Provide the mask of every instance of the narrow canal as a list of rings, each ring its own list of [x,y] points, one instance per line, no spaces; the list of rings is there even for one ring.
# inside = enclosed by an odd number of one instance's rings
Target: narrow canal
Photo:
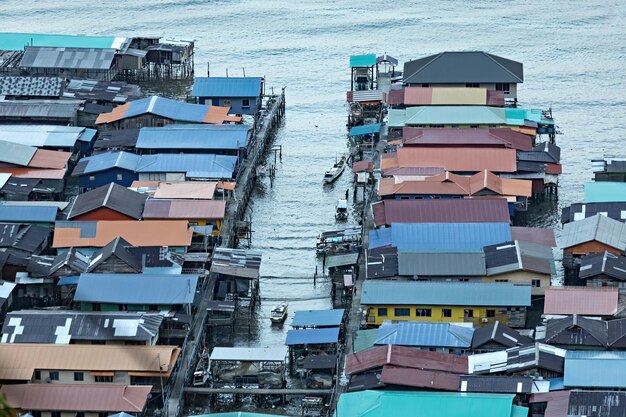
[[[582,2],[532,0],[523,3],[432,1],[402,2],[364,2],[355,0],[285,1],[249,0],[234,1],[176,0],[128,0],[112,7],[106,2],[89,2],[2,0],[0,7],[3,30],[131,36],[162,34],[167,38],[196,39],[196,75],[206,76],[208,62],[212,76],[243,75],[267,76],[267,86],[288,87],[285,125],[278,133],[275,144],[284,146],[273,188],[266,177],[255,192],[251,209],[253,234],[252,247],[264,251],[261,285],[262,304],[248,328],[237,328],[236,344],[260,346],[282,344],[289,320],[283,328],[271,328],[268,317],[269,309],[281,300],[290,302],[290,315],[296,310],[330,308],[329,283],[321,278],[313,285],[315,266],[322,273],[314,248],[317,233],[335,228],[334,204],[350,185],[349,170],[331,187],[322,186],[323,173],[345,149],[346,116],[345,91],[349,89],[348,55],[385,52],[404,61],[446,50],[483,50],[524,62],[525,82],[520,89],[521,105],[542,108],[552,107],[563,135],[556,138],[562,149],[563,171],[558,208],[582,198],[582,182],[591,177],[589,158],[606,154],[624,154],[622,146],[626,133],[626,101],[622,86],[626,85],[626,34],[622,28],[626,13],[625,2],[595,0]],[[552,204],[536,208],[534,225],[559,228],[559,210]],[[172,85],[167,88],[173,95],[183,96],[187,93]]]

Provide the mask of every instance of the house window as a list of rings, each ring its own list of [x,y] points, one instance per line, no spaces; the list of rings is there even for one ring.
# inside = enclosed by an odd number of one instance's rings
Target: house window
[[[496,279],[495,282],[509,282],[509,280],[507,279]]]
[[[410,316],[410,309],[408,308],[395,308],[394,311],[395,316],[398,317],[406,317]]]
[[[95,181],[95,176],[89,176],[89,181]]]
[[[117,177],[117,181],[119,181],[123,180],[123,174],[117,174],[116,179]]]
[[[52,381],[58,381],[59,379],[59,372],[57,371],[50,371],[49,374],[49,379]]]
[[[95,376],[95,382],[97,382],[108,383],[113,382],[113,377],[111,376]]]
[[[41,380],[41,372],[37,370],[37,371],[34,372],[34,379],[37,380]]]
[[[250,100],[248,99],[242,99],[242,108],[249,108],[250,106]]]
[[[533,279],[532,282],[532,287],[541,287],[541,281],[538,279]]]
[[[416,308],[416,316],[419,317],[431,317],[432,315],[432,310],[430,309],[422,309],[418,308],[417,310]]]
[[[61,412],[59,411],[51,411],[51,417],[61,417]]]
[[[386,308],[378,308],[378,316],[382,317],[386,317],[388,314],[388,309]]]
[[[75,415],[75,417],[85,417],[85,413],[83,412],[77,412]]]
[[[473,318],[474,316],[474,310],[472,309],[465,309],[464,312],[464,317],[469,318]]]
[[[442,317],[448,318],[452,317],[452,310],[450,309],[442,309]]]
[[[469,282],[469,278],[459,278],[459,281],[462,282]]]
[[[469,88],[479,88],[480,86],[480,84],[478,83],[466,83],[466,87]]]
[[[84,376],[83,372],[74,372],[74,381],[84,381]]]
[[[421,87],[426,88],[430,87],[429,86],[429,84],[428,83],[425,83],[421,84]]]
[[[41,411],[37,410],[31,410],[30,413],[33,417],[41,417]]]
[[[495,310],[491,309],[487,309],[486,312],[486,317],[489,318],[495,318]]]
[[[92,306],[92,311],[101,311],[101,304],[99,303],[93,303]]]
[[[510,84],[508,83],[496,83],[496,91],[502,91],[506,93],[509,93],[510,91]]]

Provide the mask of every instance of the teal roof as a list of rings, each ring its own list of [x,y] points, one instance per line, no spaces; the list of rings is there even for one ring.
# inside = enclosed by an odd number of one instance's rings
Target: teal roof
[[[587,203],[621,202],[626,202],[626,183],[622,182],[586,182],[584,186],[584,202]]]
[[[224,413],[216,413],[197,415],[191,417],[277,417],[274,413],[273,415],[268,414],[249,412],[226,412]],[[114,416],[109,416],[112,417]]]
[[[506,123],[508,125],[520,126],[524,125],[527,120],[543,125],[554,125],[554,120],[547,119],[543,118],[543,114],[542,110],[538,109],[507,108],[505,109]]]
[[[361,67],[370,67],[376,65],[377,58],[375,54],[367,54],[363,55],[354,55],[350,56],[350,68]]]
[[[372,348],[375,346],[375,342],[377,338],[378,329],[374,329],[358,330],[355,337],[354,342],[354,352],[358,352]]]
[[[400,416],[419,415],[419,417],[466,417],[470,416],[491,417],[518,417],[528,412],[528,408],[512,406],[514,395],[505,394],[459,393],[391,391],[368,391],[344,393],[340,396],[334,417],[384,417],[396,415]]]
[[[109,48],[116,49],[121,49],[121,46],[126,43],[127,38],[118,38],[111,36],[81,36],[69,35],[47,34],[25,33],[12,33],[0,32],[0,50],[22,51],[25,46],[58,47],[92,48],[103,49]]]

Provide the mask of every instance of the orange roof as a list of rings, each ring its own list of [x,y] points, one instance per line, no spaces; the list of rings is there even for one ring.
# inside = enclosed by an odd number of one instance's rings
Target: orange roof
[[[8,173],[12,176],[18,178],[43,179],[47,179],[60,180],[64,178],[66,173],[66,168],[60,169],[39,169],[35,168],[15,167],[0,167],[0,172],[4,173]]]
[[[396,183],[394,178],[381,178],[379,181],[379,188],[378,192],[380,196],[401,194],[414,195],[468,195],[468,191],[456,182],[452,181],[409,180]],[[466,179],[468,184],[470,179]]]
[[[126,103],[126,104],[118,106],[112,109],[112,111],[107,113],[100,113],[96,120],[96,124],[101,124],[110,123],[119,120],[123,119],[127,111],[130,109],[131,103]]]
[[[71,152],[50,151],[52,150],[37,149],[37,150],[28,165],[30,167],[39,168],[62,169],[66,167],[68,161],[71,156]]]
[[[517,196],[530,197],[532,194],[532,181],[516,179],[507,179],[501,178],[486,170],[484,170],[472,176],[470,184],[471,194],[474,195],[486,189],[503,196]]]
[[[183,220],[167,221],[154,221],[106,221],[84,222],[57,222],[54,232],[52,248],[87,247],[103,247],[116,238],[120,237],[137,247],[154,246],[190,246],[194,230],[188,226],[188,222]],[[93,229],[95,223],[95,233]]]
[[[205,116],[203,121],[206,123],[217,124],[222,124],[227,121],[230,122],[239,123],[242,121],[242,117],[238,116],[229,116],[228,113],[230,111],[230,107],[215,106],[211,106]]]
[[[200,200],[213,199],[217,184],[216,182],[202,181],[184,181],[182,182],[162,182],[158,183],[158,188],[154,194],[154,198],[161,199],[196,199]]]
[[[142,181],[136,180],[131,183],[130,189],[131,188],[150,187],[156,187],[159,185],[160,181]]]
[[[226,190],[231,190],[229,191],[235,190],[236,184],[236,182],[228,181],[221,181],[217,183],[217,187],[215,188]]]
[[[381,159],[381,166],[383,170],[398,167],[442,167],[449,171],[458,172],[478,172],[486,169],[493,172],[516,172],[516,149],[490,148],[460,147],[459,148],[441,147],[418,148],[408,147],[398,149],[395,153],[391,153]]]

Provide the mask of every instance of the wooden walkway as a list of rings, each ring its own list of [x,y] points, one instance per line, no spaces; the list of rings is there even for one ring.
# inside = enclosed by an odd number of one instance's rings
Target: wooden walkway
[[[287,395],[310,396],[323,396],[332,394],[332,389],[273,389],[269,388],[265,389],[233,388],[216,388],[194,387],[185,387],[183,391],[187,394],[211,395],[216,394],[234,394],[257,395]]]

